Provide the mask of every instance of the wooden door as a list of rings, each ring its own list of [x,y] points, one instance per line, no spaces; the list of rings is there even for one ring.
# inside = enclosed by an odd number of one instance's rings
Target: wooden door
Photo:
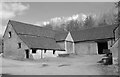
[[[26,58],[29,58],[29,50],[28,49],[24,51],[26,51]]]

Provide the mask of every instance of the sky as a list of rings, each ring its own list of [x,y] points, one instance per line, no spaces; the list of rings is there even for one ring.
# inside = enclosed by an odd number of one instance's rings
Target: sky
[[[87,14],[92,14],[99,15],[106,12],[110,12],[108,11],[111,10],[115,9],[115,5],[114,2],[16,2],[18,3],[14,2],[9,2],[7,3],[3,2],[5,3],[0,3],[0,7],[2,6],[2,8],[0,8],[0,15],[0,19],[2,19],[2,22],[0,22],[1,26],[0,24],[0,34],[3,34],[6,26],[8,22],[8,20],[14,20],[28,23],[33,24],[35,24],[41,22],[50,20],[51,18],[60,17],[67,17],[77,14],[82,14],[80,13]]]

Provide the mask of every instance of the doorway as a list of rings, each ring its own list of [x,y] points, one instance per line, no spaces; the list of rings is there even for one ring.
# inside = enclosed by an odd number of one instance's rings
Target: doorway
[[[100,42],[96,43],[98,44],[98,54],[104,54],[103,50],[106,49],[108,49],[108,45],[107,41],[105,42]]]
[[[29,50],[28,49],[24,51],[26,51],[26,58],[29,58]]]

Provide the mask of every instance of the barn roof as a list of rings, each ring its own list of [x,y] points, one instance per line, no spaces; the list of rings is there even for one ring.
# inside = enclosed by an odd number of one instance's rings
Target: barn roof
[[[27,44],[29,48],[35,48],[42,49],[55,50],[63,50],[65,49],[61,49],[54,39],[52,38],[42,37],[44,36],[41,37],[40,35],[39,37],[33,36],[23,35],[19,35],[20,39],[26,44]]]
[[[51,41],[56,43],[56,41],[64,41],[66,38],[68,34],[68,32],[60,32],[46,28],[41,27],[33,25],[20,22],[11,20],[9,22],[13,27],[17,34],[22,35],[21,39],[22,38],[24,38],[31,37],[30,38],[30,39],[28,38],[28,40],[30,40],[34,39],[38,40],[39,39],[43,41],[47,40],[49,43],[50,39]],[[72,31],[70,32],[74,41],[74,42],[83,41],[94,40],[99,39],[103,39],[114,38],[113,29],[117,26],[113,25],[109,25],[109,26],[98,27],[94,27],[89,29],[85,29],[77,31]],[[30,36],[38,36],[34,38]],[[33,40],[33,44],[35,41],[36,40]],[[51,40],[51,38],[53,39],[55,40]],[[37,42],[36,45],[38,45]],[[22,36],[25,35],[27,36]],[[41,46],[42,48],[42,45]]]
[[[89,41],[93,40],[102,39],[114,38],[113,29],[117,26],[115,25],[108,25],[110,26],[96,27],[88,29],[85,29],[77,31],[71,31],[71,33],[72,37],[75,42],[84,41]]]
[[[9,22],[13,27],[17,34],[23,34],[30,35],[39,36],[43,36],[53,38],[55,38],[56,41],[61,41],[65,40],[66,36],[67,36],[68,32],[66,32],[56,31],[51,29],[45,28],[38,26],[34,25],[21,22],[10,20]]]
[[[55,36],[55,40],[58,41],[64,41],[66,38],[68,34],[68,32],[56,32]]]
[[[10,19],[9,24],[11,24],[13,28],[22,41],[30,48],[35,48],[44,49],[59,50],[65,50],[60,48],[60,47],[56,42],[55,37],[54,39],[55,35],[55,31],[54,31],[50,29],[37,26],[33,25],[20,22],[11,20]]]
[[[43,36],[47,37],[54,38],[55,32],[53,30],[46,28],[45,28],[38,26],[30,24],[20,22],[11,20],[9,22],[13,27],[17,34],[24,34],[38,36]]]

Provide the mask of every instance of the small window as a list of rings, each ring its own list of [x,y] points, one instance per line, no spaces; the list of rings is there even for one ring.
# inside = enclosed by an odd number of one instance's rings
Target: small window
[[[9,38],[11,38],[12,34],[10,31],[8,34]]]
[[[18,43],[18,48],[21,48],[21,43]]]
[[[55,54],[55,50],[53,50],[53,54]]]

